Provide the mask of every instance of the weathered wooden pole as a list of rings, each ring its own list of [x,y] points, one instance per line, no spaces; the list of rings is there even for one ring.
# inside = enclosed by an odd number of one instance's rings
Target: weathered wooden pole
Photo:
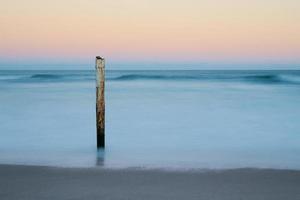
[[[104,97],[105,91],[104,93],[105,87],[105,61],[103,57],[97,56],[96,59],[96,66],[95,64],[96,70],[96,114],[97,134],[97,147],[100,148],[104,148],[105,146],[105,95]]]

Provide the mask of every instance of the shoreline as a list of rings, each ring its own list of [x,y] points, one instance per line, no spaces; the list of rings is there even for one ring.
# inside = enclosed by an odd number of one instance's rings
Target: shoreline
[[[268,199],[272,200],[287,199],[292,200],[300,199],[300,170],[268,169],[244,168],[239,169],[207,170],[170,171],[166,170],[137,168],[118,169],[96,168],[67,168],[40,166],[14,165],[0,164],[0,199],[54,199],[140,199],[170,199],[174,200],[179,199],[198,199],[212,200],[216,199],[229,200]]]

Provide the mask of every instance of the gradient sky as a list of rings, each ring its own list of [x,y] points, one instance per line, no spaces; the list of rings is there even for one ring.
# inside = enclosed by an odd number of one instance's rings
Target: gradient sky
[[[0,66],[15,65],[25,66],[32,65],[83,65],[93,63],[95,55],[102,55],[111,63],[123,63],[128,66],[132,63],[146,63],[145,66],[151,67],[148,63],[185,63],[196,67],[201,65],[196,63],[213,63],[209,66],[213,68],[220,63],[224,63],[225,68],[232,63],[246,63],[250,66],[259,66],[259,63],[274,64],[281,67],[290,66],[300,68],[300,0],[294,0],[46,0],[0,0]]]

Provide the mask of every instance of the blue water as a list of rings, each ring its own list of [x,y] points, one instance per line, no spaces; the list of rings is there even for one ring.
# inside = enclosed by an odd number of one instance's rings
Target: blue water
[[[88,167],[101,166],[110,168],[129,167],[170,168],[184,169],[197,168],[234,168],[247,167],[300,169],[300,71],[106,71],[106,150],[96,151],[95,99],[95,71],[1,71],[0,72],[0,163],[74,167]]]

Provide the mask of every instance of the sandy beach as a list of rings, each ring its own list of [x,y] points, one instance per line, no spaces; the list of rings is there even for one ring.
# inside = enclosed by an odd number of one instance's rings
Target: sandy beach
[[[10,165],[0,165],[0,199],[16,200],[20,199],[24,200],[29,199],[47,199],[51,200],[60,199],[123,199],[165,199],[196,199],[215,200],[219,199],[226,200],[267,200],[286,199],[293,200],[300,199],[300,171],[284,170],[258,169],[244,169],[209,171],[175,171],[155,170],[133,169],[119,169],[117,170],[97,168],[64,168]]]

